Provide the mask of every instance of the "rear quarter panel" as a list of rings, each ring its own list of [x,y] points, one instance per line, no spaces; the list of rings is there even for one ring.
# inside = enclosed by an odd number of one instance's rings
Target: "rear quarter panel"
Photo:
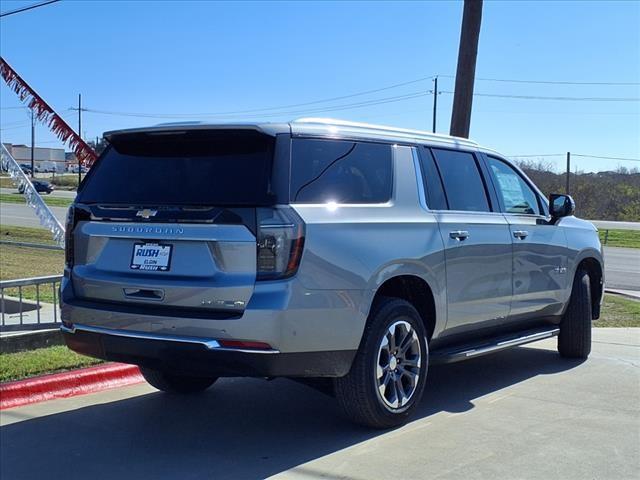
[[[358,321],[349,326],[359,343],[374,295],[379,287],[388,279],[401,275],[415,275],[425,280],[432,290],[436,307],[436,326],[434,335],[445,327],[446,319],[445,267],[443,245],[435,216],[421,207],[413,157],[410,147],[394,147],[394,189],[393,200],[386,204],[372,205],[292,205],[306,223],[305,249],[296,279],[308,290],[356,290],[362,293]]]

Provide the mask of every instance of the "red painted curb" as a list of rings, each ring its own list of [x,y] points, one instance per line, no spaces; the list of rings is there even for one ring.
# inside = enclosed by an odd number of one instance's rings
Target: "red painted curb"
[[[70,397],[138,383],[144,381],[137,366],[114,363],[96,366],[6,383],[0,385],[0,410],[8,409],[53,399]]]

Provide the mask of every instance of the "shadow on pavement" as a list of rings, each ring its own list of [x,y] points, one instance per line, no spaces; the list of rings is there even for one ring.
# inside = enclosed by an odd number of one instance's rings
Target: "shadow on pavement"
[[[11,424],[0,429],[0,479],[78,478],[94,480],[103,478],[116,479],[176,478],[261,479],[385,433],[352,426],[340,417],[333,399],[305,386],[283,379],[268,382],[258,379],[224,379],[204,394],[190,397],[180,397],[154,393]],[[579,363],[562,360],[555,352],[531,348],[518,348],[491,356],[456,364],[433,367],[430,372],[424,399],[414,421],[442,411],[459,412],[474,408],[474,399],[540,375],[557,373],[575,367]]]

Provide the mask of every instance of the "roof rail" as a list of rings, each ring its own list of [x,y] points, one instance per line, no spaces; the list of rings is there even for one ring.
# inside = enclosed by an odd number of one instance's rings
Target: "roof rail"
[[[464,138],[412,129],[406,129],[389,126],[348,121],[330,118],[312,117],[304,117],[292,121],[292,123],[320,124],[328,126],[345,127],[360,128],[390,133],[398,133],[415,135],[424,138],[430,138],[438,140],[447,139],[455,139],[456,142],[476,146],[478,146],[477,142]]]

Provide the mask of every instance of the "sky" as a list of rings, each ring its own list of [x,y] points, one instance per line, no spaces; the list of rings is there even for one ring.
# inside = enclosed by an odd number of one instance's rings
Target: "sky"
[[[53,4],[0,19],[0,54],[43,98],[75,128],[79,92],[83,100],[82,135],[91,140],[108,130],[182,120],[231,121],[286,121],[305,116],[319,116],[429,130],[432,126],[433,76],[438,75],[437,132],[448,134],[453,95],[463,2],[284,2],[94,1],[64,0]],[[565,152],[571,151],[574,169],[592,171],[640,167],[640,162],[574,156],[579,155],[640,159],[640,1],[573,1],[565,2],[485,1],[477,61],[475,91],[470,138],[509,156],[534,155],[529,159],[549,162],[561,171]],[[16,96],[3,82],[0,86],[0,132],[3,142],[30,144],[29,118]],[[61,147],[44,125],[36,128],[37,146]],[[37,2],[1,0],[1,13]],[[488,95],[578,98],[588,100],[562,100],[492,97]],[[603,85],[528,82],[609,83]],[[371,90],[380,91],[329,101]],[[526,83],[486,80],[520,80]]]

